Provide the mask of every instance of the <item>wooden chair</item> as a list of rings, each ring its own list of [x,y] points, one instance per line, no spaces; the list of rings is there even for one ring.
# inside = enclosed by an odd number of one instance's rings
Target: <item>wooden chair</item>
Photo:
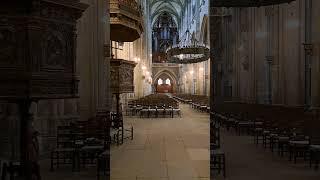
[[[117,129],[119,129],[119,134],[117,135],[119,135],[121,139],[120,144],[124,144],[123,143],[125,139],[129,139],[133,140],[134,135],[133,126],[129,125],[127,125],[125,126],[123,121],[123,117],[121,113],[116,115],[115,119],[114,119],[117,125]],[[129,132],[129,136],[128,134]]]
[[[75,166],[74,165],[75,156],[74,158],[75,152],[75,140],[74,127],[72,126],[58,126],[57,129],[57,145],[56,149],[52,150],[51,153],[51,171],[55,170],[54,169],[55,164],[58,169],[60,165],[65,164],[72,164],[72,168],[74,171]]]
[[[15,162],[9,161],[4,161],[2,164],[0,161],[0,170],[1,180],[7,180],[7,178],[8,176],[10,180],[14,180],[16,176],[20,176],[22,173],[22,167],[20,162],[18,161],[13,161]]]
[[[106,150],[98,156],[97,165],[97,180],[108,179],[110,178],[110,162],[109,164],[110,158],[109,160],[110,156],[109,150]],[[99,178],[102,176],[107,176],[107,178],[101,178],[103,179]]]
[[[223,151],[219,150],[211,150],[211,155],[210,166],[210,170],[217,171],[218,171],[218,174],[223,174],[224,178],[226,178],[226,162],[225,153]]]

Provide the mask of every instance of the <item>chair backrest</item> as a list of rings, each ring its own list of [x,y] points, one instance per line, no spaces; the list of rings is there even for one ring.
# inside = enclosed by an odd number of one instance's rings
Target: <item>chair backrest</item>
[[[57,129],[57,147],[62,147],[66,148],[70,147],[74,147],[75,137],[74,131],[74,127],[72,126],[58,126]]]
[[[314,117],[310,117],[305,123],[305,128],[304,130],[306,134],[310,137],[310,142],[311,144],[320,145],[320,129],[319,131],[320,123],[320,119],[317,118],[319,117],[312,116]]]
[[[123,117],[122,113],[118,114],[114,114],[112,118],[111,119],[112,128],[119,129],[119,128],[123,128]]]

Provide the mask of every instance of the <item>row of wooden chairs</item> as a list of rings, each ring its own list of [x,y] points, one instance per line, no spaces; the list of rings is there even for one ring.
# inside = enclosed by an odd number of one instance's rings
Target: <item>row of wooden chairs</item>
[[[160,117],[165,118],[169,116],[169,117],[174,118],[175,116],[176,115],[180,117],[182,117],[181,112],[182,111],[178,108],[174,108],[170,106],[168,107],[159,107],[155,106],[157,107],[145,107],[141,109],[139,113],[140,113],[140,117],[149,117],[147,118],[153,117],[158,118]]]
[[[214,171],[218,171],[218,174],[221,174],[221,172],[226,179],[226,156],[224,152],[221,147],[220,131],[221,123],[226,117],[223,115],[213,111],[211,111],[210,114],[210,136],[211,134],[210,140],[210,144],[212,144],[210,148],[211,150],[211,169]]]
[[[174,94],[174,97],[178,99],[184,103],[187,103],[195,105],[204,106],[210,107],[209,101],[209,97],[204,95],[200,95],[184,94]]]
[[[210,97],[202,95],[198,95],[180,94],[176,94],[172,97],[175,99],[183,103],[185,103],[190,104],[190,105],[192,108],[197,110],[201,112],[206,112],[210,113],[210,109],[209,98]]]
[[[88,164],[97,164],[97,176],[99,180],[102,171],[104,175],[107,174],[109,166],[106,162],[108,161],[110,144],[115,143],[119,145],[123,143],[124,139],[133,139],[133,127],[127,128],[123,122],[122,114],[111,113],[105,118],[91,118],[87,121],[80,121],[74,122],[67,126],[57,126],[57,143],[56,148],[51,151],[51,170],[52,172],[56,166],[57,169],[61,165],[72,165],[72,171],[79,171],[81,164],[84,168]],[[129,131],[129,137],[127,135]]]
[[[20,162],[18,161],[12,161],[4,160],[0,160],[0,179],[3,180],[8,180],[6,179],[14,180],[17,175],[21,174],[22,171]]]
[[[163,94],[153,94],[149,95],[139,99],[131,101],[128,104],[128,106],[143,106],[147,107],[151,106],[155,107],[156,106],[160,107],[163,106],[167,107],[171,106],[175,108],[178,108],[179,106],[178,102],[172,98],[167,95]]]
[[[220,104],[215,106],[215,110],[226,117],[221,119],[221,123],[225,126],[227,130],[233,128],[238,135],[240,135],[244,132],[254,137],[254,143],[258,144],[261,140],[264,148],[269,147],[273,153],[278,148],[278,154],[284,157],[284,153],[288,154],[288,158],[296,163],[298,158],[309,159],[309,164],[317,169],[319,165],[320,147],[320,130],[319,132],[320,123],[319,118],[310,112],[306,112],[304,108],[300,107],[293,107],[275,106],[239,103],[228,103]]]
[[[157,117],[155,118],[161,117],[165,118],[168,116],[173,118],[176,114],[177,115],[181,117],[181,111],[179,108],[179,102],[174,99],[173,98],[163,94],[154,94],[132,101],[128,103],[128,107],[126,109],[126,113],[127,115],[131,115],[133,116],[138,115],[141,117]]]

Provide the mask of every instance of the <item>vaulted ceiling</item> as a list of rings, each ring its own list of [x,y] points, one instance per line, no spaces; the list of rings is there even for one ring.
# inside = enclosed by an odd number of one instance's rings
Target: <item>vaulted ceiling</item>
[[[160,15],[165,12],[169,13],[173,18],[177,25],[179,26],[181,16],[181,12],[185,4],[185,0],[150,0],[151,19],[152,25],[155,22],[159,15]]]

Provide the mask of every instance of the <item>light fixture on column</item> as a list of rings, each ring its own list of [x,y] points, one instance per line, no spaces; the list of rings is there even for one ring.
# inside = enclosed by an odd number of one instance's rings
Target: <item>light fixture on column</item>
[[[142,68],[142,70],[146,70],[147,69],[146,66],[143,65]]]
[[[309,43],[303,43],[304,49],[306,54],[312,56],[313,54],[313,44]]]
[[[201,67],[201,68],[198,69],[201,71],[203,71],[205,69]]]
[[[140,61],[140,58],[136,57],[134,57],[134,61],[137,63],[141,62]]]

